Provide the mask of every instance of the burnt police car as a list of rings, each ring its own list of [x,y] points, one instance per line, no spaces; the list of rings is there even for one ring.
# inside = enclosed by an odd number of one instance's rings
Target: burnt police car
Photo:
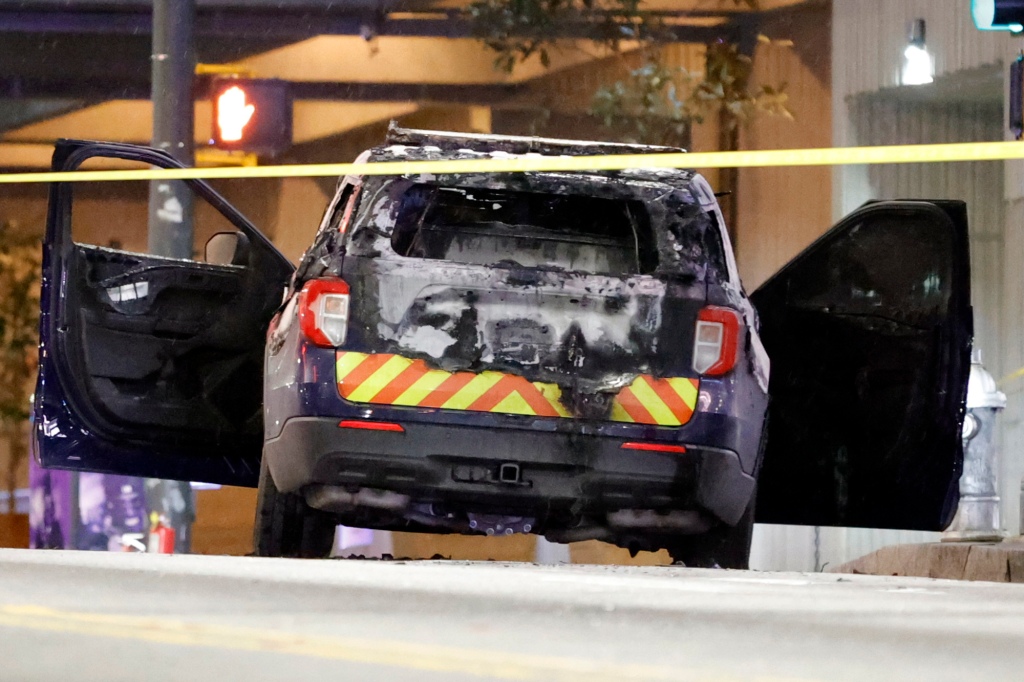
[[[896,201],[867,204],[834,227],[748,297],[741,285],[727,232],[711,186],[693,171],[636,169],[618,172],[352,176],[341,179],[310,247],[295,270],[264,236],[205,182],[189,182],[194,192],[229,220],[236,231],[214,236],[206,263],[162,258],[75,243],[71,237],[74,185],[54,183],[45,246],[39,383],[35,403],[37,454],[44,466],[259,486],[255,544],[260,555],[325,556],[337,524],[395,530],[477,534],[535,533],[560,542],[597,538],[635,550],[664,548],[687,565],[745,567],[753,522],[933,529],[946,527],[956,508],[962,453],[960,438],[972,336],[966,210],[960,202]],[[393,128],[384,144],[360,156],[362,162],[650,152],[658,148],[513,137],[461,135]],[[179,165],[161,152],[137,146],[65,141],[55,150],[54,170],[70,170],[97,156],[170,167]]]

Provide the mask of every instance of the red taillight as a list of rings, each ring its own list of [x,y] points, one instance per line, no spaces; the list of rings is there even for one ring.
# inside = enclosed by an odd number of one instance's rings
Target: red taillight
[[[717,376],[726,374],[736,365],[740,324],[739,314],[732,309],[708,305],[699,312],[696,328],[693,355],[693,370],[701,375]]]
[[[679,454],[685,454],[687,451],[685,447],[680,445],[675,445],[646,442],[626,442],[621,447],[622,449],[642,451],[646,451],[663,452]]]
[[[304,336],[316,345],[324,347],[338,347],[344,343],[347,331],[349,304],[349,287],[344,281],[336,278],[324,278],[309,280],[301,290],[298,304],[300,328]]]
[[[375,422],[352,420],[343,420],[337,425],[341,428],[345,428],[378,431],[397,432],[404,433],[404,429],[400,424],[384,422]]]

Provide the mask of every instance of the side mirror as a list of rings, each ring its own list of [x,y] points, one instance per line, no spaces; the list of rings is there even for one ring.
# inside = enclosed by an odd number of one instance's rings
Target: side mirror
[[[243,232],[220,232],[213,235],[207,242],[205,246],[205,261],[210,264],[229,265],[245,265],[248,261],[250,246],[249,238]]]

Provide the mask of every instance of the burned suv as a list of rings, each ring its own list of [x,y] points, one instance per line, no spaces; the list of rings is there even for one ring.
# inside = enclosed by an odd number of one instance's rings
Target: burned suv
[[[326,556],[337,524],[393,530],[478,534],[537,533],[557,542],[602,539],[635,550],[664,548],[687,565],[745,567],[753,521],[941,530],[955,513],[962,456],[960,437],[971,341],[966,214],[963,203],[908,201],[869,203],[828,232],[748,298],[741,285],[723,216],[708,181],[693,171],[639,169],[621,171],[364,175],[342,177],[311,245],[295,271],[262,234],[204,182],[191,186],[237,228],[227,257],[205,263],[145,256],[75,243],[70,236],[72,185],[54,183],[46,245],[40,377],[35,406],[39,458],[47,466],[260,486],[255,541],[260,555]],[[647,153],[665,149],[530,138],[463,135],[392,128],[385,144],[359,157],[365,163],[551,155]],[[161,152],[127,145],[63,142],[55,152],[54,169],[71,170],[95,155],[177,166]]]

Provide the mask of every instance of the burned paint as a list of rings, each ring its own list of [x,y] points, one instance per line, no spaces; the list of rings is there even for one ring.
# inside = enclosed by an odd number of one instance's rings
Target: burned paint
[[[607,396],[630,384],[638,375],[675,376],[692,374],[690,355],[696,314],[708,299],[708,287],[738,289],[732,280],[715,214],[703,207],[691,185],[697,176],[690,171],[652,172],[640,170],[601,174],[470,175],[404,178],[367,178],[345,250],[347,279],[353,287],[351,320],[368,350],[421,358],[447,371],[495,369],[562,386],[575,415],[597,418],[610,402]],[[493,196],[570,197],[627,207],[629,220],[643,221],[650,235],[650,254],[636,253],[634,272],[598,272],[610,259],[585,253],[581,244],[556,254],[578,267],[563,268],[511,248],[498,259],[479,239],[459,241],[461,263],[449,259],[411,257],[398,252],[410,248],[395,231],[410,203],[426,204],[434,187],[474,196],[471,192],[494,192]],[[446,151],[421,147],[393,146],[374,150],[370,162],[393,159],[472,158],[483,154],[469,150]]]

